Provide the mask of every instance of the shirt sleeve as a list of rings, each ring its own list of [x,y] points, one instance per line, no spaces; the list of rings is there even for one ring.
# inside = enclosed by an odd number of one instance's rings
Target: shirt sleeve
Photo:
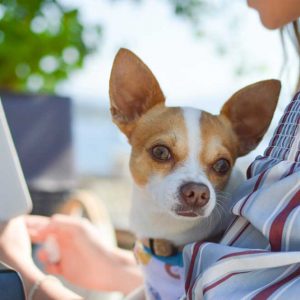
[[[258,156],[248,169],[246,181],[235,195],[233,213],[237,216],[227,230],[220,244],[200,242],[191,244],[185,247],[184,252],[185,278],[185,299],[290,299],[296,299],[300,292],[300,173],[300,93],[297,93],[286,109],[263,156]]]

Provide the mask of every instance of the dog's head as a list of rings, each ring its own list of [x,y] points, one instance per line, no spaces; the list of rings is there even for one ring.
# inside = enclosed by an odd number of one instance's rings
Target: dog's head
[[[246,154],[257,146],[270,124],[277,102],[280,90],[280,82],[276,80],[263,81],[249,86],[237,92],[224,104],[219,115],[213,115],[207,112],[192,108],[182,107],[166,107],[163,93],[156,79],[150,70],[138,57],[128,50],[122,48],[116,56],[111,73],[110,86],[111,111],[114,122],[127,137],[132,148],[130,163],[131,172],[135,182],[140,188],[151,195],[151,206],[156,207],[158,211],[170,214],[176,218],[188,218],[193,219],[208,216],[216,206],[216,193],[224,189],[230,176],[232,168],[237,158]]]

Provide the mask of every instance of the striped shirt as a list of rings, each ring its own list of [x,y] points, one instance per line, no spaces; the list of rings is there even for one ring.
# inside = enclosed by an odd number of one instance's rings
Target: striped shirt
[[[236,193],[233,210],[236,217],[219,244],[203,242],[193,243],[184,248],[185,279],[185,290],[186,294],[183,299],[221,299],[239,300],[254,299],[258,300],[267,299],[300,299],[300,91],[289,104],[263,156],[257,157],[247,170],[247,180]]]

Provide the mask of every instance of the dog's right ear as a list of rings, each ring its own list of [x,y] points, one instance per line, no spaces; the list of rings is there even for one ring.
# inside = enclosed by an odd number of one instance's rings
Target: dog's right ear
[[[111,73],[109,91],[111,106],[111,113],[114,122],[120,129],[129,138],[133,130],[138,119],[151,108],[158,104],[164,104],[165,98],[159,84],[149,68],[133,53],[126,49],[120,49],[115,58]]]

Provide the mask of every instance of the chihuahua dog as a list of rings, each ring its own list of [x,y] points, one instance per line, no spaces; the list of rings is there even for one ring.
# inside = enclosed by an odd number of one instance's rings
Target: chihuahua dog
[[[178,299],[184,294],[182,250],[187,243],[204,240],[218,241],[218,236],[223,233],[232,217],[230,211],[232,203],[228,193],[239,181],[240,176],[234,176],[233,167],[237,158],[246,154],[255,148],[261,140],[269,126],[277,103],[280,91],[280,82],[276,80],[268,80],[259,82],[246,87],[236,93],[224,104],[219,115],[213,115],[205,111],[188,107],[166,107],[164,95],[156,79],[148,67],[134,54],[130,50],[120,49],[115,58],[110,79],[110,90],[111,112],[113,121],[127,137],[131,147],[130,168],[134,183],[131,213],[131,226],[138,239],[135,253],[145,272],[145,290],[134,298],[139,299],[171,300]]]

